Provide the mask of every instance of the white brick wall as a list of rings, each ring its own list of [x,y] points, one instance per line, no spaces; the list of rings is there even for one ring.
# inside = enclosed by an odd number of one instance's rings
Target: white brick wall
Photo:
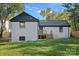
[[[38,26],[38,22],[26,22],[25,24],[25,28],[20,28],[19,23],[20,22],[11,22],[11,28],[12,36],[11,37],[12,41],[19,41],[19,36],[25,36],[26,40],[25,38],[26,42],[28,40],[37,40],[38,38],[38,28],[37,30]]]
[[[43,27],[43,30],[46,30],[48,35],[49,34],[50,34],[51,29],[52,30],[53,38],[57,38],[55,39],[60,38],[68,38],[70,34],[68,33],[69,31],[68,32],[68,27],[63,27],[63,32],[59,32],[59,27]]]

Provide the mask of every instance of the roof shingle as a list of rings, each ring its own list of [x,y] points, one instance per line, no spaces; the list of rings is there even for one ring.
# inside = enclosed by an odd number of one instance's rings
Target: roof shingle
[[[12,22],[21,22],[19,21],[28,22],[38,22],[39,20],[32,16],[27,13],[23,12],[22,13],[18,15],[10,20]]]
[[[40,20],[39,23],[40,26],[45,27],[61,27],[59,26],[65,27],[69,27],[70,26],[68,22],[63,20]]]
[[[28,14],[29,13],[22,12],[22,13],[18,15],[10,20],[12,22],[22,22],[20,21],[27,22],[39,22],[39,26],[44,27],[60,27],[58,26],[69,27],[70,26],[68,22],[64,20],[40,20],[40,21],[34,17]]]

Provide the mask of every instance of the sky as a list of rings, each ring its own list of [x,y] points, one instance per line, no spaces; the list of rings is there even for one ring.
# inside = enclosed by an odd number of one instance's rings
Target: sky
[[[26,2],[24,11],[33,16],[41,20],[42,19],[44,18],[40,15],[40,10],[50,8],[55,11],[58,12],[63,11],[64,10],[64,6],[63,8],[61,3],[27,3]]]

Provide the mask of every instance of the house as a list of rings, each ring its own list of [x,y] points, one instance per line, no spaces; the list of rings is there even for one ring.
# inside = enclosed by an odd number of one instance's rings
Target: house
[[[43,35],[44,34],[48,34],[47,35],[48,38],[52,38],[56,39],[61,38],[69,38],[70,36],[70,26],[68,22],[63,20],[45,20],[47,21],[43,20],[38,23],[40,23],[39,27],[41,27],[38,29],[42,30]],[[50,36],[51,36],[52,37],[50,37]]]
[[[70,37],[70,28],[69,30],[70,26],[67,21],[57,20],[49,20],[51,21],[47,20],[49,21],[43,20],[39,20],[32,16],[27,13],[23,12],[22,13],[18,15],[10,20],[10,24],[11,34],[11,38],[12,42],[17,41],[29,41],[27,40],[32,41],[39,39],[41,36],[41,39],[44,35],[44,38],[49,38],[53,39],[54,38],[66,38]]]
[[[24,12],[15,17],[10,20],[11,22],[10,26],[11,28],[11,37],[12,41],[21,41],[26,40],[24,41],[31,40],[37,40],[38,38],[38,22],[39,20],[32,16]]]

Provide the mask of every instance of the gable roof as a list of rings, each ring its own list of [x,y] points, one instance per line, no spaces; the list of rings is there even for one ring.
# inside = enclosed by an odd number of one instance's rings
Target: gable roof
[[[22,13],[16,16],[9,21],[14,22],[19,22],[23,21],[24,22],[38,22],[39,20],[25,12],[22,12]]]
[[[62,27],[60,26],[65,27],[69,27],[70,26],[68,22],[63,20],[40,20],[39,22],[39,26],[46,27]]]

